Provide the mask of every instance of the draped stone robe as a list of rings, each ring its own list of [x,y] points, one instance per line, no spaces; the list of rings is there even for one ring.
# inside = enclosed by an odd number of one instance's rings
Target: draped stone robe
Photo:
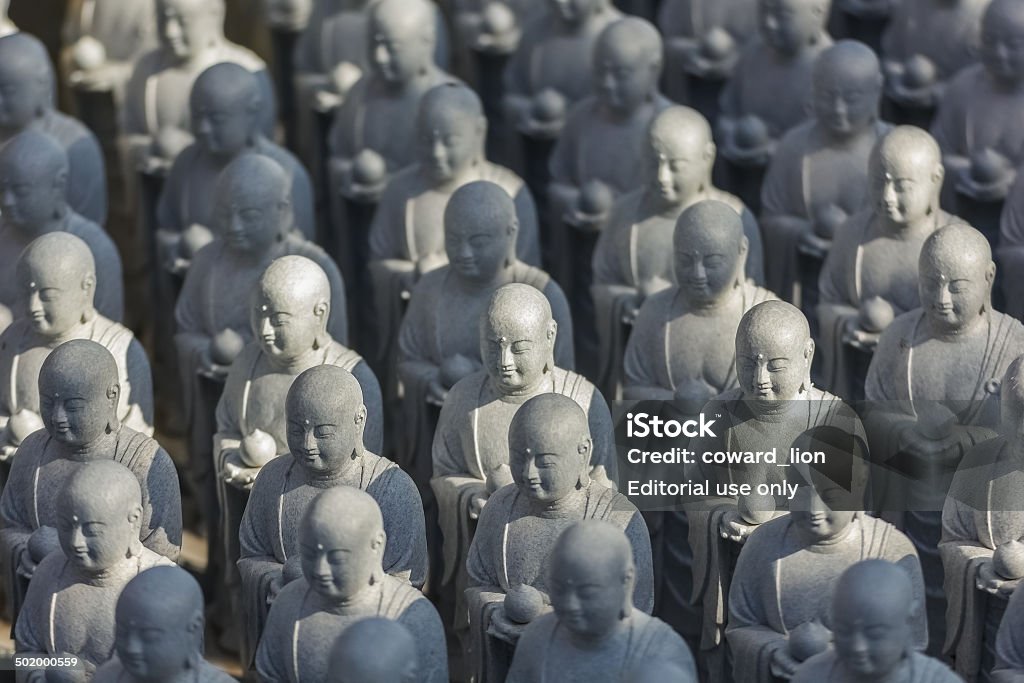
[[[92,680],[93,683],[135,683],[136,679],[126,670],[116,654],[97,670]],[[192,680],[196,683],[232,683],[236,680],[225,671],[205,660],[200,660],[197,667],[194,671],[195,676]]]
[[[436,409],[425,403],[430,378],[446,359],[458,353],[480,362],[479,319],[484,313],[493,290],[487,289],[469,294],[458,291],[449,265],[425,274],[417,284],[399,332],[399,356],[398,373],[404,392],[402,407],[404,430],[404,447],[399,465],[411,474],[424,495],[429,491],[428,483],[432,475],[432,467],[429,455],[437,420]],[[560,287],[543,271],[517,261],[507,271],[507,281],[528,284],[543,292],[549,301],[558,329],[555,343],[554,358],[556,366],[567,369],[574,367],[572,321],[567,300]]]
[[[619,197],[599,238],[593,256],[594,285],[591,290],[595,305],[598,335],[600,340],[598,385],[610,400],[621,394],[622,362],[631,329],[621,321],[627,308],[643,288],[648,289],[651,282],[664,282],[665,287],[675,282],[673,237],[678,216],[687,208],[700,201],[714,200],[726,203],[740,214],[743,220],[744,234],[749,242],[745,274],[756,283],[763,282],[763,249],[760,230],[754,216],[737,197],[710,186],[685,203],[675,206],[667,213],[658,213],[656,200],[646,188],[639,188]]]
[[[884,220],[874,209],[867,208],[854,214],[837,232],[819,278],[819,303],[817,307],[820,339],[819,349],[823,359],[823,381],[826,388],[840,396],[850,397],[854,393],[851,359],[852,350],[843,337],[850,321],[857,318],[864,302],[878,296],[891,304],[897,315],[920,307],[918,287],[918,262],[922,246],[932,231],[948,225],[964,224],[959,218],[938,209],[931,219],[931,229],[912,235],[890,234],[882,224]]]
[[[115,611],[118,598],[125,585],[141,572],[156,566],[174,565],[170,559],[143,547],[138,555],[120,561],[112,576],[99,579],[83,575],[59,550],[49,554],[38,566],[14,629],[15,648],[18,653],[33,656],[57,655],[72,653],[97,668],[114,655],[115,633]]]
[[[1024,613],[1024,591],[1015,590],[1010,598],[1003,621],[999,629],[996,647],[996,665],[993,671],[993,680],[997,683],[1020,683],[1024,678],[1024,630],[1021,617]]]
[[[107,233],[98,225],[69,209],[59,229],[82,239],[89,247],[95,260],[96,280],[94,299],[94,307],[103,316],[118,323],[124,318],[124,290],[121,259],[116,246]],[[33,238],[0,220],[0,304],[14,310],[20,294],[16,279],[16,266],[21,253],[31,242]]]
[[[851,675],[838,658],[834,649],[830,649],[825,652],[810,658],[796,672],[790,683],[818,683],[848,680]],[[900,683],[962,683],[962,679],[944,663],[918,652],[909,652],[907,656],[907,674]]]
[[[769,252],[766,256],[768,288],[788,301],[800,301],[799,243],[805,232],[800,221],[809,221],[813,227],[817,208],[834,204],[849,216],[861,210],[868,199],[868,161],[875,142],[889,130],[889,124],[878,121],[851,139],[838,144],[828,139],[820,124],[812,119],[792,129],[782,137],[770,162],[761,191],[762,227]]]
[[[505,593],[513,585],[528,584],[548,594],[547,571],[550,553],[558,536],[572,524],[585,519],[605,520],[623,530],[631,544],[636,572],[633,599],[635,608],[648,614],[654,607],[652,564],[649,534],[642,516],[633,504],[624,496],[595,482],[590,482],[581,492],[582,498],[576,508],[565,506],[544,516],[533,515],[528,501],[515,484],[509,484],[493,494],[481,513],[467,561],[470,588],[465,591],[469,614],[469,651],[467,655],[469,671],[476,672],[477,683],[493,683],[502,681],[510,663],[508,645],[489,636],[486,631],[494,613],[503,603]]]
[[[77,328],[71,338],[95,341],[109,350],[115,361],[121,388],[117,412],[119,422],[150,437],[153,432],[153,393],[149,362],[141,345],[128,328],[95,314],[91,319]],[[0,423],[5,421],[23,408],[39,414],[38,380],[40,367],[54,347],[38,343],[40,339],[33,334],[30,323],[25,318],[15,322],[0,335]]]
[[[920,564],[913,546],[905,536],[889,523],[858,512],[839,539],[830,544],[808,544],[789,515],[778,517],[759,526],[747,539],[733,575],[729,597],[729,618],[726,635],[732,653],[734,683],[775,683],[771,663],[776,650],[788,647],[791,631],[805,622],[815,620],[832,629],[831,601],[833,588],[840,575],[856,562],[871,559],[884,559],[899,565],[908,573],[919,608],[913,616],[914,647],[922,651],[927,643],[927,626],[923,607],[924,587]]]
[[[87,460],[76,460],[64,456],[64,446],[54,443],[46,430],[38,430],[23,441],[12,463],[10,475],[0,499],[0,540],[5,570],[5,587],[16,615],[25,594],[26,582],[16,572],[19,559],[33,532],[42,526],[57,527],[56,502],[66,482]],[[143,512],[140,539],[148,549],[174,560],[178,559],[182,538],[182,509],[177,473],[171,459],[156,441],[127,427],[121,427],[117,434],[113,452],[101,455],[127,467],[138,479],[142,493]]]
[[[1024,513],[1020,509],[1020,492],[1024,483],[1024,469],[1004,438],[998,437],[978,444],[966,453],[955,475],[943,510],[941,539],[939,549],[944,569],[944,589],[948,599],[946,616],[947,630],[944,651],[954,657],[956,672],[972,683],[984,674],[981,663],[987,654],[994,655],[996,643],[985,638],[991,626],[996,626],[1006,606],[1006,598],[992,596],[975,588],[978,572],[983,563],[990,562],[996,548],[1005,543],[1024,539]]]
[[[1019,175],[1011,188],[1004,204],[1001,216],[998,244],[995,250],[999,269],[997,283],[1001,285],[1003,312],[1024,321],[1024,298],[1018,294],[1024,290],[1024,175]]]
[[[365,451],[350,464],[344,476],[328,481],[314,481],[290,454],[280,456],[263,467],[250,493],[239,531],[240,557],[238,567],[241,577],[248,652],[254,653],[266,620],[268,609],[268,592],[271,581],[279,575],[286,563],[296,563],[300,560],[299,531],[302,517],[312,500],[327,488],[334,486],[353,486],[370,494],[381,508],[387,540],[383,561],[384,570],[391,575],[410,582],[416,588],[421,588],[426,578],[428,562],[422,502],[415,486],[409,476],[389,460]]]
[[[417,681],[425,683],[448,683],[447,654],[442,623],[433,605],[418,591],[406,582],[385,574],[379,586],[366,589],[376,592],[370,605],[359,605],[335,611],[302,578],[291,582],[282,590],[272,605],[256,659],[256,670],[261,680],[270,683],[312,683],[329,679],[328,662],[331,644],[351,625],[361,619],[379,616],[397,621],[407,628],[415,640],[418,663]]]
[[[521,636],[506,683],[550,683],[554,681],[573,683],[601,680],[626,680],[623,676],[643,662],[652,660],[667,661],[677,665],[688,677],[682,681],[698,681],[694,658],[686,644],[674,630],[659,619],[634,609],[626,619],[626,627],[603,646],[609,650],[621,648],[623,653],[620,661],[608,662],[603,654],[581,649],[573,645],[568,632],[553,612],[542,615],[528,625]],[[611,672],[607,667],[609,663],[613,666]],[[609,675],[619,676],[609,679]]]

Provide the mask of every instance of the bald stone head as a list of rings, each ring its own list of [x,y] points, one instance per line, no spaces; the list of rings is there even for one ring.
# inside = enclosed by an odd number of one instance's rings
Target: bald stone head
[[[37,334],[48,339],[59,338],[95,315],[93,306],[96,279],[94,258],[87,244],[76,236],[66,232],[51,232],[34,239],[20,256],[16,268],[16,278],[22,306],[19,315],[25,318]]]
[[[11,138],[0,150],[0,211],[4,224],[13,227],[24,234],[38,236],[52,229],[67,210],[66,193],[69,165],[67,153],[57,141],[44,133],[33,130],[27,130]]]
[[[324,599],[341,602],[348,601],[383,578],[382,560],[386,542],[382,514],[376,501],[363,490],[347,486],[335,486],[327,489],[313,500],[303,516],[299,534],[303,575],[312,588]],[[331,561],[338,556],[346,558],[343,562]]]
[[[681,289],[692,305],[706,306],[718,301],[743,282],[745,267],[749,244],[744,232],[741,216],[730,206],[714,200],[705,200],[688,207],[677,219],[673,240],[675,259],[675,275]]]
[[[444,212],[445,250],[453,273],[467,281],[483,284],[492,282],[501,270],[515,261],[515,242],[519,226],[514,201],[502,187],[488,181],[475,181],[462,186],[454,192],[449,200]]]
[[[123,668],[137,680],[172,680],[190,668],[194,670],[202,658],[204,621],[204,601],[202,591],[197,581],[185,570],[177,566],[157,566],[142,572],[126,584],[117,600],[115,649]]]
[[[57,530],[61,548],[70,563],[85,574],[96,574],[109,570],[121,563],[134,562],[131,558],[142,550],[139,537],[142,520],[142,492],[136,476],[123,465],[112,460],[100,459],[85,463],[72,473],[66,482],[57,501]]]
[[[822,52],[814,64],[812,82],[815,115],[819,125],[834,136],[844,139],[865,130],[876,122],[884,80],[879,61],[872,49],[862,43],[851,40],[842,40]]]
[[[560,622],[575,639],[597,640],[613,631],[620,620],[631,615],[633,607],[632,600],[636,571],[630,542],[622,530],[605,521],[585,520],[574,524],[560,535],[550,555],[549,578],[551,604]]]
[[[209,53],[224,42],[223,27],[226,10],[224,0],[156,0],[157,10],[157,29],[162,49],[179,62],[197,61],[205,54]]]
[[[855,563],[839,577],[832,594],[832,623],[836,653],[845,668],[863,679],[882,680],[897,668],[912,649],[915,615],[920,608],[914,596],[916,591],[906,570],[886,560],[873,559]]]
[[[696,110],[682,106],[672,106],[662,111],[652,120],[648,132],[648,138],[652,186],[661,200],[671,206],[683,204],[699,193],[711,188],[711,171],[715,160],[716,150],[709,122]]]
[[[944,175],[941,150],[933,137],[922,129],[911,126],[899,126],[889,131],[876,142],[869,160],[869,187],[870,195],[879,212],[896,228],[914,225],[933,216],[939,209],[939,201]]]
[[[996,79],[1006,84],[1017,84],[1024,76],[1024,5],[1018,0],[993,0],[988,6],[982,18],[982,32],[980,44],[980,58],[987,71]]]
[[[368,28],[369,60],[378,78],[385,83],[395,85],[405,84],[433,69],[433,54],[436,42],[436,8],[426,0],[382,0],[370,6]]]
[[[511,421],[508,433],[511,471],[513,480],[523,494],[533,503],[545,505],[561,500],[589,485],[588,469],[593,450],[587,415],[575,401],[561,394],[549,393],[538,395],[524,402]]]
[[[239,64],[222,62],[208,68],[202,72],[193,85],[190,98],[192,133],[206,152],[214,156],[228,159],[232,158],[249,146],[253,145],[259,133],[260,112],[263,105],[259,83],[255,75]]]
[[[445,183],[456,179],[470,167],[484,163],[484,143],[486,132],[486,121],[480,99],[471,89],[462,84],[444,83],[429,90],[420,101],[417,123],[419,151],[419,162],[422,169],[436,184]]]
[[[86,339],[76,339],[61,344],[48,355],[40,367],[38,386],[41,417],[50,436],[57,442],[73,448],[89,445],[105,434],[117,431],[119,426],[116,410],[121,389],[116,361],[108,350],[100,344]]]
[[[326,330],[331,308],[331,288],[327,275],[317,263],[303,256],[289,255],[274,260],[265,270],[252,294],[251,317],[253,333],[264,353],[274,361],[281,363],[296,361],[325,347],[331,341]]]
[[[657,95],[662,65],[663,46],[660,34],[651,23],[638,17],[626,17],[608,25],[599,36],[594,48],[593,75],[595,93],[605,107],[619,114],[629,114],[645,103],[653,101]]]
[[[303,372],[295,379],[288,391],[285,407],[289,451],[297,463],[313,476],[335,474],[344,470],[346,465],[356,460],[363,453],[363,434],[367,414],[360,385],[350,372],[336,365],[325,364],[315,366]]]
[[[345,629],[335,642],[331,650],[328,670],[333,672],[339,683],[413,683],[417,682],[418,660],[416,642],[409,630],[399,622],[381,617],[372,617],[359,620]],[[373,656],[366,655],[372,652]]]
[[[806,317],[797,307],[783,301],[765,301],[751,308],[741,319],[736,333],[736,352],[737,376],[745,399],[761,402],[768,402],[795,399],[810,389],[809,373],[815,347]]]
[[[216,188],[217,205],[216,228],[218,235],[232,251],[250,254],[266,253],[275,243],[281,241],[293,225],[291,201],[291,179],[287,172],[274,160],[259,154],[243,154],[230,163],[219,175]]]
[[[513,394],[533,389],[554,367],[554,347],[557,331],[557,324],[553,317],[549,301],[541,291],[532,286],[520,283],[511,283],[498,288],[491,297],[486,313],[480,320],[480,338],[481,358],[493,385],[504,393]]]
[[[776,51],[785,56],[794,56],[821,42],[827,37],[826,26],[831,6],[831,0],[758,0],[758,10],[760,33],[763,41]]]
[[[43,43],[29,33],[18,32],[0,38],[0,137],[6,138],[19,132],[53,106],[54,71],[49,55]]]
[[[991,293],[996,271],[989,242],[978,230],[965,225],[951,225],[939,229],[930,235],[923,245],[919,259],[919,293],[922,307],[933,332],[946,333],[967,330],[984,321],[991,306]]]

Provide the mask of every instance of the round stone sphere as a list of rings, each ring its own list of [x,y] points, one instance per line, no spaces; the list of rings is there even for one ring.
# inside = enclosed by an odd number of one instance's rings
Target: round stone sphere
[[[514,12],[504,2],[490,2],[483,10],[481,14],[481,27],[484,32],[491,35],[502,35],[514,30],[517,22]]]
[[[735,42],[731,34],[727,31],[720,27],[716,26],[708,31],[703,37],[700,46],[700,51],[703,56],[712,61],[719,61],[729,56],[735,49]]]
[[[582,214],[594,216],[603,215],[610,210],[614,201],[614,195],[608,186],[599,180],[590,180],[581,189],[578,200],[578,209]]]
[[[31,434],[41,429],[45,426],[40,415],[31,410],[21,409],[11,416],[7,425],[7,431],[9,439],[12,445],[18,446]]]
[[[365,148],[357,154],[353,161],[352,170],[352,178],[358,184],[370,186],[376,185],[383,181],[387,173],[386,161],[375,151],[369,148]]]
[[[506,594],[504,600],[505,615],[512,621],[519,624],[527,624],[540,615],[544,607],[543,597],[538,590],[527,584],[520,584],[511,587]]]
[[[234,360],[242,351],[245,345],[244,341],[238,333],[229,328],[226,328],[213,337],[210,348],[211,359],[216,363],[220,365],[230,365]]]
[[[895,316],[895,312],[891,305],[884,299],[880,297],[873,297],[862,303],[859,313],[858,323],[863,330],[874,333],[880,332],[887,328],[892,322]]]
[[[1024,544],[1019,541],[1010,541],[999,546],[993,555],[993,568],[998,575],[1008,580],[1013,580],[1024,578]]]
[[[190,259],[203,247],[213,241],[213,235],[210,230],[199,224],[192,224],[182,231],[179,244],[179,252],[183,258]]]
[[[936,81],[937,73],[934,63],[929,59],[922,55],[914,55],[904,63],[903,82],[906,87],[912,89],[920,89],[931,85]]]
[[[277,456],[277,447],[274,438],[264,431],[257,429],[242,439],[240,453],[242,461],[249,467],[261,467]]]
[[[789,652],[793,659],[802,662],[826,650],[831,642],[830,632],[818,621],[810,621],[797,626],[791,633],[789,637]]]
[[[738,497],[737,503],[738,511],[742,519],[749,524],[756,525],[762,524],[772,519],[776,509],[775,499],[771,495],[763,494],[754,493]]]
[[[546,123],[561,120],[565,116],[567,105],[565,97],[558,91],[551,88],[545,88],[536,94],[533,98],[531,110],[531,115],[535,120]]]
[[[971,157],[971,175],[974,180],[980,184],[989,184],[999,181],[1005,174],[1008,170],[1004,159],[996,152],[989,148],[985,148]]]
[[[769,139],[769,133],[766,125],[759,117],[752,115],[748,115],[741,118],[737,124],[734,138],[736,145],[743,149],[756,149],[766,144]]]
[[[72,49],[72,59],[75,66],[82,71],[90,71],[97,68],[106,62],[106,52],[103,44],[91,36],[84,36],[77,41]]]

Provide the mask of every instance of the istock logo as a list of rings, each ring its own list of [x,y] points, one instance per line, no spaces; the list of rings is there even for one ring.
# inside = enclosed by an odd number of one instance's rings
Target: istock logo
[[[716,438],[716,434],[712,430],[715,420],[707,420],[703,413],[699,414],[699,419],[689,420],[682,422],[675,420],[665,420],[657,416],[652,416],[647,413],[627,413],[627,437],[633,437],[644,438],[652,435],[658,438],[673,438],[682,435],[689,437],[709,437]]]

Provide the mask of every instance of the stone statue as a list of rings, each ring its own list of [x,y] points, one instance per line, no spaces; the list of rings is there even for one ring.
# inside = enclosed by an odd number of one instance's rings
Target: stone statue
[[[744,48],[731,77],[722,92],[719,117],[716,123],[716,139],[719,143],[721,155],[730,163],[740,167],[764,168],[772,157],[777,143],[786,131],[804,121],[812,110],[812,69],[818,54],[831,45],[832,41],[825,28],[832,0],[758,0],[759,22],[759,37]]]
[[[660,5],[657,24],[665,40],[666,48],[665,91],[676,102],[688,102],[710,120],[716,119],[718,111],[717,100],[722,88],[735,69],[742,50],[757,34],[757,0],[663,0]]]
[[[232,683],[233,677],[203,659],[204,609],[203,594],[197,581],[186,571],[177,567],[155,566],[140,573],[126,584],[117,600],[115,614],[114,656],[98,669],[93,679],[94,683],[147,683],[154,680],[170,681],[185,680],[201,683]]]
[[[413,635],[418,666],[417,680],[426,683],[448,683],[447,655],[441,620],[432,604],[418,591],[406,582],[385,573],[382,564],[387,539],[381,512],[373,498],[365,492],[346,486],[337,486],[320,493],[307,507],[299,527],[301,577],[289,582],[274,599],[256,657],[256,670],[262,681],[326,680],[331,645],[352,626],[367,617],[382,617],[399,622]]]
[[[77,680],[89,680],[97,668],[112,657],[115,646],[115,613],[119,595],[130,580],[152,567],[174,564],[170,559],[144,546],[138,539],[145,529],[144,494],[133,472],[115,461],[100,459],[82,465],[66,475],[53,500],[55,528],[49,528],[58,546],[38,563],[14,629],[15,651],[28,656],[76,654],[84,668]],[[18,680],[35,683],[56,679],[52,673],[37,669],[18,672]]]
[[[998,631],[996,646],[996,662],[995,667],[990,678],[993,683],[1019,683],[1024,675],[1024,643],[1021,639],[1024,632],[1021,628],[1022,599],[1024,599],[1024,591],[1018,591],[1014,590],[1009,599],[1005,614]]]
[[[497,185],[486,181],[476,181],[459,188],[452,196],[445,210],[445,247],[449,264],[425,274],[416,285],[399,332],[398,373],[405,392],[402,406],[406,440],[402,466],[411,473],[423,491],[431,477],[430,451],[437,408],[442,405],[450,389],[461,379],[482,369],[479,320],[486,311],[491,296],[498,287],[511,283],[530,285],[543,292],[549,302],[558,331],[554,345],[554,364],[569,371],[574,367],[572,324],[568,304],[560,287],[543,271],[523,263],[515,257],[515,242],[518,225],[513,199]]]
[[[831,611],[835,647],[813,657],[799,668],[791,680],[795,683],[869,683],[877,681],[896,683],[955,683],[961,680],[943,663],[915,651],[918,634],[916,616],[921,609],[910,575],[898,565],[881,559],[868,559],[853,565],[840,576],[832,592]]]
[[[640,661],[630,668],[625,683],[660,683],[664,681],[676,681],[680,683],[697,683],[698,679],[694,670],[689,667],[680,666],[669,660],[656,658],[652,659],[647,658]]]
[[[981,47],[981,22],[984,11],[991,0],[902,0],[893,7],[892,15],[882,36],[881,51],[886,79],[886,97],[897,106],[909,110],[919,110],[929,114],[943,98],[947,85],[961,70],[974,64]]]
[[[419,680],[419,665],[416,649],[416,641],[409,629],[400,623],[383,617],[368,617],[352,624],[338,638],[333,645],[327,671],[333,672],[334,679],[340,683],[415,683]],[[375,656],[366,656],[371,651]]]
[[[864,205],[868,188],[868,160],[875,143],[889,128],[878,116],[883,80],[878,60],[870,48],[859,42],[844,40],[822,51],[814,63],[812,73],[813,118],[793,128],[781,138],[769,165],[761,191],[762,227],[768,251],[765,258],[767,288],[785,299],[799,304],[802,300],[800,252],[808,252],[820,260],[827,252],[831,241],[848,217]]]
[[[0,0],[0,37],[2,37],[17,32],[18,29],[10,19],[8,15],[10,0]]]
[[[153,390],[149,363],[144,350],[129,329],[98,314],[93,303],[96,278],[95,262],[87,245],[73,234],[57,232],[45,234],[32,242],[22,253],[16,269],[16,277],[21,295],[15,322],[0,335],[0,419],[8,428],[0,446],[5,456],[12,455],[23,438],[28,435],[22,426],[27,419],[41,429],[38,380],[41,364],[58,345],[73,339],[93,340],[108,349],[117,364],[117,374],[121,380],[116,413],[119,422],[150,437],[153,432]]]
[[[258,78],[236,63],[219,63],[202,72],[193,84],[190,99],[192,131],[197,139],[175,158],[161,192],[156,212],[159,266],[175,274],[183,275],[197,246],[212,240],[216,199],[217,176],[234,160],[243,154],[258,154],[274,159],[289,176],[291,205],[295,226],[308,240],[316,237],[312,184],[308,173],[291,153],[262,135],[259,119],[263,109]]]
[[[142,515],[135,534],[147,548],[176,561],[181,546],[182,514],[177,473],[170,458],[155,440],[120,424],[117,415],[120,390],[117,362],[107,349],[92,340],[75,339],[58,346],[43,362],[39,372],[38,388],[43,426],[22,440],[0,499],[0,538],[6,571],[5,588],[16,616],[21,604],[27,580],[33,578],[44,555],[56,547],[62,487],[83,463],[111,460],[128,468],[141,486]],[[99,491],[115,491],[115,485],[94,485],[91,495]]]
[[[79,0],[71,4],[65,18],[62,33],[63,46],[60,62],[62,78],[76,90],[89,93],[108,92],[113,96],[115,107],[123,103],[124,89],[137,59],[156,46],[156,0]]]
[[[1000,223],[1000,233],[996,242],[996,256],[1000,269],[1001,291],[1005,312],[1024,321],[1024,298],[1019,295],[1024,285],[1024,178],[1019,178],[1014,182],[1003,206]]]
[[[922,306],[898,317],[882,334],[868,370],[865,393],[872,409],[865,414],[874,460],[884,465],[888,473],[873,485],[876,509],[907,512],[893,516],[915,544],[922,562],[927,590],[929,621],[930,653],[937,653],[945,637],[943,574],[937,546],[941,529],[941,510],[953,475],[963,455],[972,445],[991,437],[998,420],[998,382],[1013,359],[1024,353],[1024,325],[992,309],[991,291],[996,269],[988,242],[978,231],[966,226],[947,226],[932,233],[923,245],[919,261],[919,294]]]
[[[645,143],[648,159],[644,186],[623,195],[614,204],[595,248],[593,263],[594,285],[592,289],[599,338],[601,342],[599,383],[606,395],[613,399],[620,393],[621,361],[630,329],[645,299],[675,282],[672,244],[678,217],[688,208],[705,200],[715,200],[726,204],[742,217],[742,229],[748,244],[744,274],[756,282],[763,282],[763,250],[757,221],[738,198],[713,186],[710,173],[715,159],[715,147],[707,120],[694,110],[684,107],[670,107],[656,116],[651,123]]]
[[[948,201],[950,206],[955,202],[1000,203],[1004,200],[1014,181],[1018,164],[1024,161],[1024,133],[1016,123],[1024,110],[1024,7],[1016,0],[992,0],[982,17],[980,63],[963,69],[949,82],[937,110],[932,132],[943,151],[947,177],[947,189],[956,195]]]
[[[444,210],[455,190],[470,182],[484,180],[497,184],[514,199],[519,229],[516,240],[517,258],[530,265],[540,266],[540,250],[536,209],[531,193],[522,180],[510,170],[487,161],[484,146],[487,123],[480,100],[474,92],[465,86],[451,83],[438,86],[427,92],[420,102],[418,114],[417,162],[399,172],[389,181],[374,215],[369,234],[370,272],[373,279],[373,321],[376,327],[375,346],[379,352],[380,367],[393,357],[395,338],[409,293],[421,275],[447,263],[444,240]]]
[[[509,469],[503,477],[513,481],[495,491],[482,509],[467,559],[469,586],[465,595],[469,611],[468,670],[478,672],[474,680],[484,683],[502,680],[524,626],[549,604],[557,587],[549,584],[546,572],[548,556],[561,532],[582,519],[604,520],[628,536],[634,570],[630,587],[634,606],[649,614],[654,605],[651,552],[648,531],[640,512],[625,497],[590,477],[590,464],[595,455],[586,415],[575,400],[557,393],[543,393],[526,401],[512,418],[508,431]],[[534,610],[518,609],[533,603]]]
[[[189,426],[190,477],[200,496],[203,515],[212,525],[216,515],[212,444],[215,428],[215,411],[230,365],[254,337],[249,307],[238,302],[256,290],[260,277],[273,260],[288,255],[304,256],[317,264],[327,275],[331,292],[326,331],[337,344],[347,343],[344,285],[337,267],[321,249],[303,239],[293,228],[289,195],[290,185],[287,174],[275,161],[261,155],[241,155],[222,172],[217,181],[214,233],[219,237],[195,254],[176,305],[176,341],[186,419]]]
[[[559,327],[551,315],[551,306],[540,291],[526,284],[507,284],[496,290],[479,322],[479,346],[484,368],[459,381],[450,391],[442,407],[432,446],[433,478],[430,485],[438,501],[438,514],[444,542],[445,572],[440,585],[454,583],[458,602],[466,585],[466,558],[476,519],[491,493],[510,482],[508,440],[508,428],[520,406],[532,397],[549,392],[568,396],[586,412],[589,432],[594,443],[589,476],[606,484],[617,481],[617,468],[611,419],[605,399],[584,377],[555,365],[553,351]]]
[[[916,609],[912,616],[912,644],[915,650],[923,650],[927,643],[927,626],[924,611],[924,585],[917,555],[908,538],[885,521],[851,509],[861,504],[847,488],[849,482],[836,482],[812,470],[811,484],[800,486],[791,505],[791,513],[761,524],[747,539],[733,575],[729,598],[729,615],[726,635],[732,655],[734,679],[737,683],[772,683],[779,678],[791,679],[802,661],[830,647],[836,616],[830,612],[834,587],[845,569],[869,558],[888,560],[899,566],[909,576]],[[829,469],[837,469],[834,463],[825,463]]]
[[[545,7],[524,23],[521,40],[506,66],[504,77],[503,111],[505,120],[527,137],[552,140],[556,139],[566,121],[566,114],[573,105],[591,94],[594,51],[599,36],[607,26],[622,18],[622,14],[607,0],[581,0],[570,3],[545,3]]]
[[[920,306],[918,291],[918,260],[923,243],[937,228],[963,222],[939,208],[944,174],[940,150],[932,137],[917,127],[903,126],[891,130],[876,142],[869,161],[867,201],[836,232],[819,279],[819,303],[817,309],[819,322],[824,386],[840,396],[855,398],[862,392],[864,376],[856,373],[854,354],[860,351],[872,352],[880,334],[896,316]]]
[[[163,173],[179,153],[193,141],[189,96],[194,80],[208,67],[221,62],[232,62],[242,66],[257,76],[261,100],[260,129],[268,136],[272,135],[276,119],[276,106],[271,79],[262,60],[250,51],[227,40],[224,35],[225,0],[155,0],[159,46],[139,58],[126,87],[121,126],[124,137],[123,145],[131,163],[144,173]]]
[[[239,555],[239,527],[250,489],[262,466],[278,455],[289,452],[285,397],[294,378],[311,367],[333,365],[351,372],[360,388],[358,396],[365,398],[367,416],[361,436],[364,446],[377,453],[382,447],[382,408],[379,385],[373,373],[359,355],[332,339],[326,329],[333,301],[330,281],[321,267],[305,256],[282,256],[270,263],[251,292],[249,309],[253,339],[231,363],[215,413],[217,431],[213,436],[214,471],[229,595],[239,601],[240,578],[235,568]],[[232,613],[239,616],[239,610],[233,607]]]
[[[0,187],[4,189],[0,200],[0,303],[12,309],[18,296],[16,277],[16,264],[21,252],[32,240],[46,233],[60,231],[71,233],[84,241],[91,251],[97,267],[95,306],[99,313],[114,321],[122,320],[124,298],[121,260],[115,244],[100,226],[75,211],[68,201],[69,159],[57,140],[41,132],[29,130],[9,140],[0,150]],[[3,46],[5,39],[0,39],[0,73],[4,69]]]
[[[997,437],[977,444],[966,453],[954,477],[943,509],[941,538],[939,549],[944,570],[944,588],[948,598],[945,652],[954,656],[956,671],[967,680],[985,680],[995,663],[996,649],[995,635],[1006,612],[1006,601],[1019,585],[1020,539],[1024,537],[1024,514],[1018,501],[1024,474],[1021,457],[1024,452],[1024,359],[1019,357],[1009,364],[1000,386],[1000,423]]]
[[[19,32],[0,38],[0,89],[10,94],[4,97],[4,112],[0,119],[0,145],[5,145],[18,134],[30,130],[50,136],[66,153],[65,185],[67,201],[71,208],[89,220],[103,225],[107,217],[107,188],[104,158],[97,137],[80,122],[57,111],[54,106],[55,76],[53,66],[45,47],[38,39],[27,33]]]
[[[289,456],[277,457],[266,464],[253,485],[238,532],[240,555],[238,566],[241,577],[248,652],[253,653],[263,628],[268,608],[283,586],[299,576],[300,549],[298,545],[299,520],[314,498],[325,489],[348,485],[368,492],[380,506],[387,540],[382,566],[387,573],[420,588],[425,581],[428,563],[422,502],[413,481],[392,462],[373,453],[363,445],[368,416],[362,391],[356,379],[346,369],[325,364],[311,368],[297,376],[287,394],[285,413]]]
[[[774,448],[781,462],[789,462],[790,450],[801,436],[818,427],[831,427],[865,442],[863,427],[854,411],[837,397],[811,385],[810,370],[815,348],[805,316],[793,305],[779,301],[766,301],[751,308],[741,318],[736,335],[736,388],[725,391],[700,410],[703,414],[716,416],[715,436],[692,439],[690,449],[698,453],[721,451],[764,451]],[[688,536],[693,555],[694,603],[702,605],[703,617],[701,648],[707,652],[712,681],[730,680],[722,662],[722,635],[728,611],[726,599],[739,547],[764,517],[771,518],[773,510],[784,510],[789,504],[788,497],[777,493],[788,482],[788,469],[761,462],[750,464],[706,464],[700,461],[685,468],[687,480],[708,481],[712,488],[709,498],[687,505]],[[715,494],[717,482],[774,486],[776,495],[759,498]],[[856,453],[850,477],[855,486],[863,486],[867,476],[864,453]]]
[[[507,679],[508,683],[541,683],[552,680],[594,681],[599,680],[626,681],[627,674],[636,671],[644,661],[656,660],[677,669],[683,675],[657,680],[684,683],[698,680],[693,655],[682,639],[665,623],[636,607],[634,587],[646,569],[637,563],[631,539],[613,524],[601,520],[577,521],[558,536],[545,567],[552,610],[535,617],[523,630]]]

